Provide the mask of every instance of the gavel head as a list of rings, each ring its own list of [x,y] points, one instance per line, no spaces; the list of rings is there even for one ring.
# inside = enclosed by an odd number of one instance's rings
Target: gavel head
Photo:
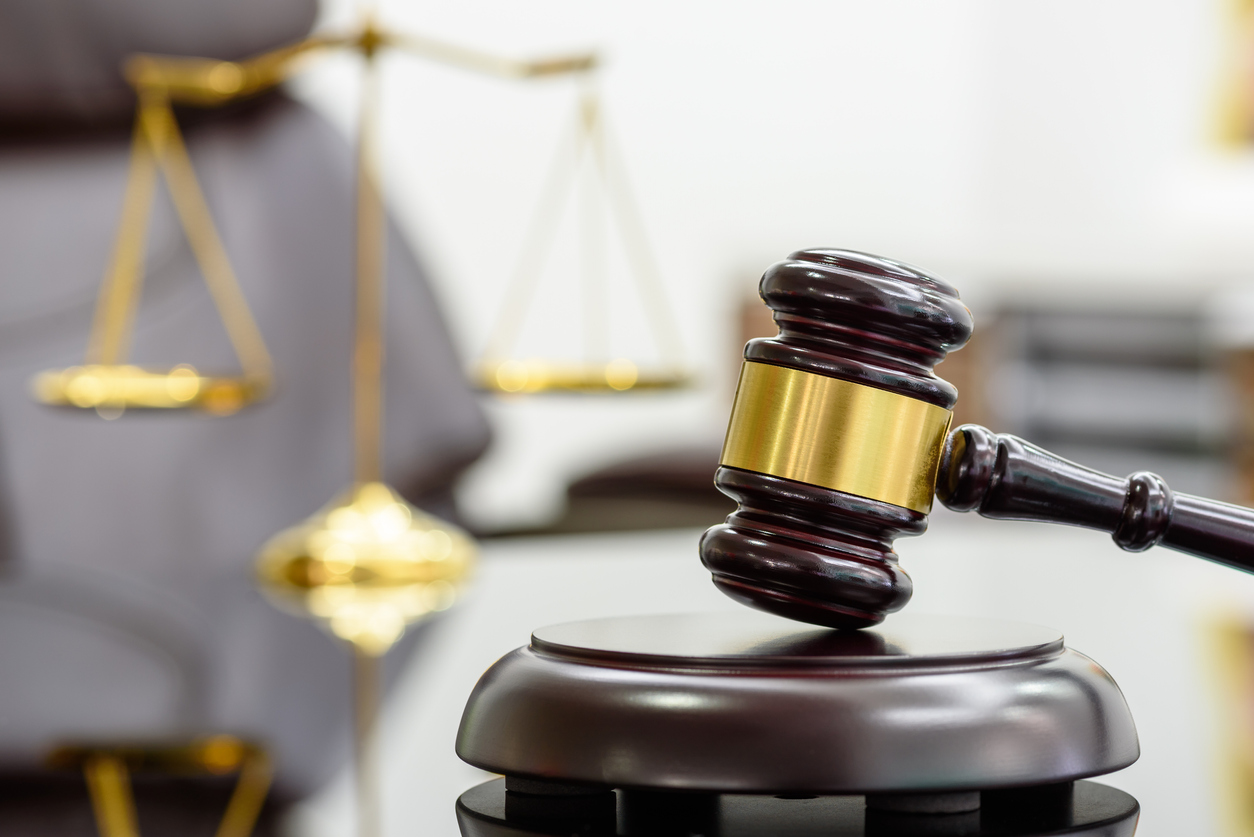
[[[958,392],[933,374],[933,366],[966,342],[972,331],[972,316],[951,286],[908,265],[854,251],[816,249],[797,252],[768,269],[761,281],[760,294],[774,313],[778,336],[749,341],[715,484],[738,503],[738,510],[703,535],[700,556],[720,589],[743,603],[801,621],[838,628],[858,628],[876,624],[908,602],[913,587],[891,548],[894,537],[923,533],[931,507],[940,456]]]

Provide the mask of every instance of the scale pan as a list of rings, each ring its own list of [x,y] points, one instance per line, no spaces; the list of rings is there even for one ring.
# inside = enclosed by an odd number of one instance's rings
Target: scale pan
[[[105,365],[95,364],[42,372],[32,380],[34,397],[43,404],[95,410],[102,413],[119,413],[128,409],[197,409],[216,415],[228,415],[266,396],[269,382],[251,377],[204,376],[190,365],[180,365],[168,370],[151,370],[132,365]]]
[[[631,361],[620,359],[601,364],[560,362],[543,360],[510,360],[480,363],[470,374],[475,387],[485,391],[510,394],[531,394],[547,392],[581,392],[585,393],[680,389],[690,387],[694,379],[690,373],[676,368],[642,369]]]

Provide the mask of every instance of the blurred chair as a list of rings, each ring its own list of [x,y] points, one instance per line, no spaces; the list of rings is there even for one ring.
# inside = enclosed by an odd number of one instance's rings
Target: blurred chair
[[[277,385],[271,399],[228,418],[130,413],[115,421],[35,405],[27,382],[36,371],[81,362],[99,283],[109,255],[123,194],[134,102],[117,69],[132,50],[237,59],[303,37],[315,17],[314,0],[0,0],[0,517],[0,761],[26,771],[55,743],[66,739],[181,738],[218,730],[265,742],[275,756],[279,794],[301,796],[323,784],[348,756],[350,655],[310,623],[275,611],[253,588],[252,560],[263,540],[321,507],[351,479],[350,366],[354,243],[352,157],[346,143],[323,119],[278,92],[225,110],[182,113],[190,153],[240,281],[274,357]],[[395,229],[389,229],[385,477],[430,510],[451,514],[451,481],[487,446],[488,431],[418,263]],[[191,362],[206,370],[234,368],[233,354],[163,191],[151,219],[145,290],[131,357],[140,365]],[[0,794],[0,832],[18,833],[6,818],[11,797]]]
[[[718,462],[720,447],[713,442],[705,447],[680,448],[632,457],[592,471],[573,481],[567,486],[565,508],[556,520],[540,527],[492,532],[493,537],[566,534],[682,528],[706,528],[722,521],[737,505],[713,486],[713,474]]]

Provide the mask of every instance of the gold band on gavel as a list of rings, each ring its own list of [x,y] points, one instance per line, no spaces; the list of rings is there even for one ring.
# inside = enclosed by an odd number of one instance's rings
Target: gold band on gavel
[[[941,449],[952,418],[951,411],[926,402],[872,387],[784,367],[748,361],[744,362],[720,464],[806,483],[926,513],[931,509]]]

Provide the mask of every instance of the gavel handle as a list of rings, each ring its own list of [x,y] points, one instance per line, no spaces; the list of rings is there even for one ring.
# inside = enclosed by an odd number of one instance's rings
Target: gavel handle
[[[951,432],[944,447],[937,480],[937,497],[951,510],[977,512],[988,518],[1050,522],[1081,526],[1111,533],[1116,543],[1125,550],[1141,551],[1157,544],[1254,573],[1254,510],[1172,491],[1161,477],[1148,472],[1138,472],[1123,480],[1067,461],[1012,435],[994,433],[979,425],[964,425]]]

